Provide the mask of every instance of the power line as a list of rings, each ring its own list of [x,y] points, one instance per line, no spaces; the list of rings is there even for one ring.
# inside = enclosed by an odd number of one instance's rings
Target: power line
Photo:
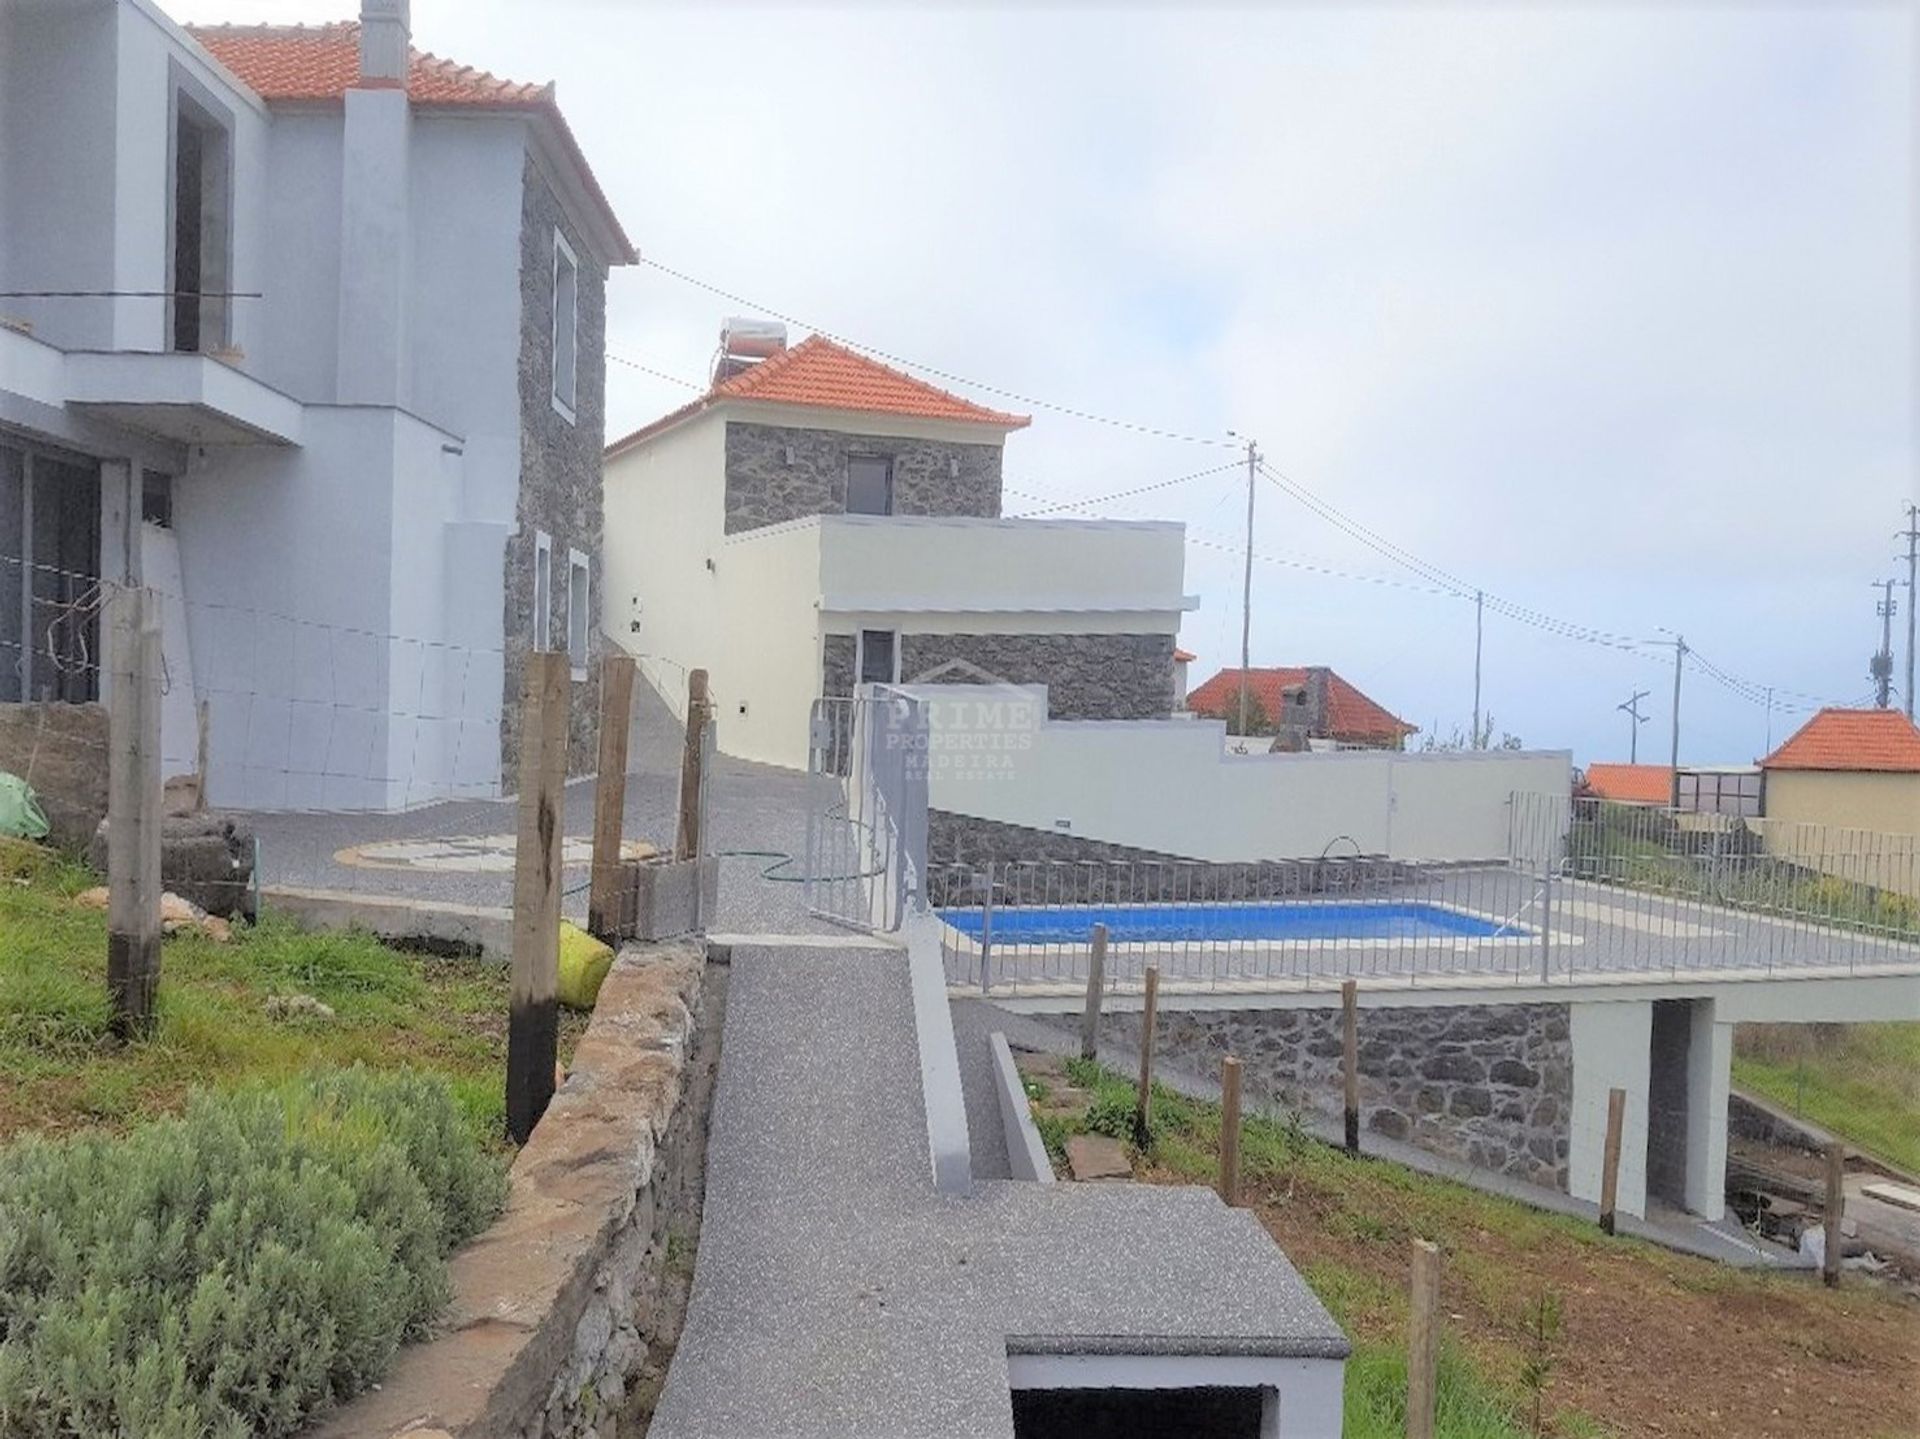
[[[650,376],[698,391],[704,391],[710,387],[625,357],[608,348],[606,352],[607,358],[617,363]]]
[[[1066,510],[1087,508],[1160,490],[1240,468],[1240,461],[1233,461],[1202,470],[1099,496],[1078,500],[1057,502],[1024,512],[1024,518]],[[1032,498],[1046,498],[1035,494]]]
[[[914,361],[806,321],[643,255],[640,263],[670,277],[759,314],[808,331],[899,366],[936,377],[947,382],[1082,421],[1151,436],[1183,442],[1238,449],[1237,443],[1229,438],[1197,436],[1099,414],[997,386]]]

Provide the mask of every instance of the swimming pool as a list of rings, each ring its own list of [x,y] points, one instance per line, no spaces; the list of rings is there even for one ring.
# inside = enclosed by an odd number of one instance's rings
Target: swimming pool
[[[1093,923],[1106,923],[1111,943],[1267,940],[1366,940],[1419,938],[1524,938],[1530,930],[1443,905],[1420,902],[1333,902],[1329,901],[995,908],[991,918],[991,941],[997,945],[1085,944]],[[977,941],[985,923],[980,907],[954,907],[939,911],[946,924]]]

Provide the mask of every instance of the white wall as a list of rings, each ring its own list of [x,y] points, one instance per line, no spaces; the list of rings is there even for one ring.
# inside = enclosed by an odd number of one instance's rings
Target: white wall
[[[1648,1140],[1652,1003],[1647,1001],[1576,1003],[1569,1006],[1573,1067],[1569,1138],[1569,1192],[1573,1197],[1599,1203],[1601,1195],[1609,1091],[1616,1086],[1627,1091],[1615,1204],[1619,1212],[1644,1218],[1646,1203],[1646,1163]]]
[[[1564,794],[1571,782],[1569,754],[1495,751],[1459,754],[1408,754],[1375,751],[1239,756],[1225,752],[1225,726],[1213,721],[1046,721],[1043,687],[925,686],[916,691],[932,701],[931,805],[937,809],[1200,859],[1230,861],[1317,856],[1331,846],[1410,859],[1502,858],[1507,854],[1507,798],[1516,791]]]

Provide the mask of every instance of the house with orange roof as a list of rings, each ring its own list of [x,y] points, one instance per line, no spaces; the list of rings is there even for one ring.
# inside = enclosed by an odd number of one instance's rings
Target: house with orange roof
[[[603,626],[682,714],[689,669],[708,670],[720,747],[729,754],[801,768],[807,764],[812,701],[851,694],[861,682],[1044,685],[1049,720],[1168,719],[1178,706],[1176,632],[1196,599],[1184,592],[1183,527],[1163,522],[1006,517],[1002,514],[1004,444],[1029,418],[971,401],[819,334],[789,345],[783,326],[753,321],[727,322],[708,391],[607,448]]]
[[[1826,708],[1817,713],[1760,763],[1764,781],[1764,810],[1769,850],[1862,883],[1920,896],[1920,865],[1915,859],[1916,836],[1920,836],[1920,731],[1900,710]]]
[[[511,718],[528,649],[568,649],[575,660],[571,763],[591,769],[600,551],[604,296],[608,271],[636,256],[548,86],[515,83],[412,47],[408,0],[367,0],[334,24],[181,27],[152,0],[63,0],[0,5],[0,705],[69,704],[106,696],[99,595],[138,585],[159,595],[166,693],[160,736],[166,773],[190,776],[211,803],[247,808],[384,809],[453,796],[496,796],[512,783],[519,747]]]
[[[1246,673],[1250,701],[1249,729],[1273,736],[1272,749],[1291,753],[1313,749],[1403,749],[1407,739],[1419,729],[1398,718],[1327,666],[1251,667]],[[1188,708],[1196,713],[1231,721],[1237,720],[1242,670],[1236,667],[1221,670],[1188,695]]]

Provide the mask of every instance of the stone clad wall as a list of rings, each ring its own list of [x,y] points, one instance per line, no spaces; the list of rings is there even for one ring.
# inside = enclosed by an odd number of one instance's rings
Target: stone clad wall
[[[979,683],[981,671],[1006,684],[1048,686],[1048,718],[1059,720],[1166,719],[1174,712],[1174,637],[1166,634],[905,634],[901,641],[901,678],[911,684],[956,660],[971,668],[956,677],[963,683]]]
[[[361,1395],[311,1432],[321,1439],[450,1439],[454,1436],[518,1436],[529,1439],[614,1439],[630,1381],[656,1345],[675,1338],[677,1320],[662,1302],[671,1254],[691,1248],[700,1202],[706,1126],[724,1005],[726,967],[708,964],[703,939],[624,948],[602,987],[591,1024],[577,1047],[567,1079],[512,1167],[506,1209],[498,1221],[450,1261],[454,1298],[434,1340],[404,1347],[380,1388]]]
[[[72,851],[86,848],[106,814],[108,797],[108,714],[99,703],[0,703],[0,771],[19,775],[34,790],[50,824],[52,842]]]
[[[1357,1029],[1362,1126],[1371,1132],[1547,1187],[1566,1190],[1572,1057],[1567,1006],[1558,1004],[1359,1009]],[[1339,1117],[1343,1107],[1341,1012],[1337,1009],[1275,1009],[1227,1012],[1163,1010],[1155,1046],[1169,1065],[1197,1075],[1216,1075],[1223,1055],[1239,1056],[1249,1090],[1273,1103]],[[1130,1048],[1139,1046],[1139,1014],[1126,1012],[1103,1018],[1103,1036]]]
[[[998,442],[971,444],[736,422],[726,425],[725,533],[732,534],[813,515],[845,513],[848,458],[855,455],[891,457],[893,463],[893,512],[900,515],[996,518],[1001,514],[1002,447]]]

